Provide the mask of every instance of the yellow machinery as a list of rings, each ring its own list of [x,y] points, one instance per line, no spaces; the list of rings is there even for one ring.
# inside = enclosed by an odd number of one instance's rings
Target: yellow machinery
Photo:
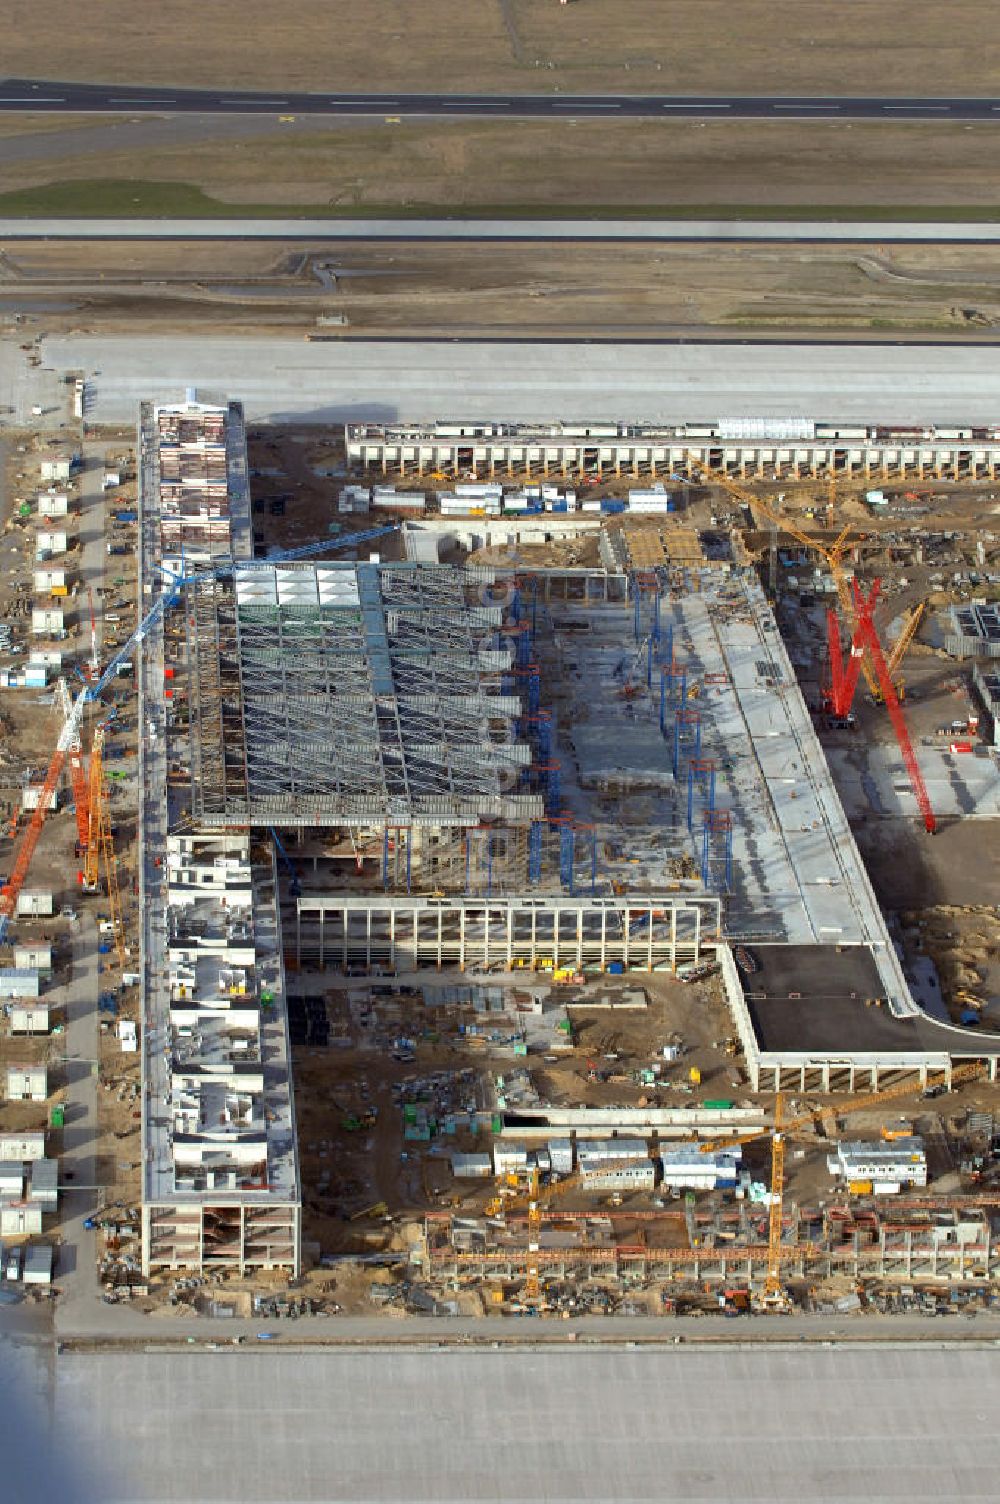
[[[766,1311],[779,1312],[787,1310],[788,1304],[782,1281],[781,1264],[786,1257],[797,1255],[804,1251],[798,1245],[785,1247],[782,1242],[785,1143],[788,1135],[814,1126],[818,1118],[828,1125],[838,1116],[851,1114],[903,1095],[912,1095],[916,1089],[912,1082],[905,1082],[865,1096],[853,1096],[836,1106],[799,1116],[786,1122],[783,1115],[783,1099],[780,1092],[776,1095],[773,1127],[742,1136],[701,1144],[703,1151],[751,1142],[770,1133],[772,1146],[771,1185],[767,1269],[763,1304]],[[983,1075],[984,1068],[979,1062],[973,1062],[952,1072],[950,1082],[952,1086]],[[940,1083],[928,1083],[949,1085],[946,1075]]]
[[[789,1309],[782,1277],[782,1265],[787,1259],[813,1256],[815,1250],[809,1245],[782,1243],[783,1221],[785,1144],[789,1136],[815,1130],[819,1121],[832,1128],[838,1116],[851,1114],[919,1090],[911,1080],[867,1095],[849,1097],[835,1106],[816,1109],[785,1120],[782,1093],[776,1095],[773,1125],[730,1137],[699,1142],[704,1153],[751,1143],[766,1137],[771,1137],[771,1197],[769,1210],[768,1245],[763,1309],[776,1314]],[[495,1215],[527,1202],[528,1273],[524,1289],[524,1301],[537,1303],[540,1299],[539,1267],[529,1256],[539,1250],[543,1215],[550,1201],[565,1191],[576,1188],[587,1189],[587,1181],[632,1161],[612,1161],[590,1174],[575,1173],[554,1184],[541,1189],[537,1167],[529,1173],[527,1191],[508,1199],[497,1196],[486,1205],[486,1215]],[[956,1085],[981,1077],[985,1066],[973,1061],[937,1081],[928,1081],[928,1085]]]
[[[925,603],[919,603],[910,613],[887,659],[886,667],[890,678],[894,681],[898,699],[902,701],[905,695],[904,681],[895,677],[922,619],[925,609]],[[883,698],[880,687],[876,683],[876,688],[873,693],[876,703],[882,703]]]
[[[98,726],[94,732],[89,769],[89,788],[87,802],[88,828],[83,876],[83,887],[85,892],[96,892],[99,887],[99,867],[100,849],[99,834],[101,805],[104,797],[103,786],[103,748],[105,736],[103,727]]]
[[[778,1311],[786,1307],[787,1301],[783,1285],[781,1268],[782,1252],[782,1223],[784,1176],[784,1156],[785,1136],[782,1128],[783,1100],[780,1092],[776,1095],[774,1121],[772,1133],[772,1155],[769,1222],[768,1256],[764,1298],[765,1309]]]
[[[88,805],[89,825],[83,873],[83,889],[88,892],[98,892],[100,863],[103,858],[109,911],[113,929],[115,948],[119,963],[124,965],[125,957],[123,921],[115,855],[103,771],[104,728],[100,725],[95,729],[90,759]]]
[[[388,1207],[385,1201],[379,1201],[352,1214],[350,1218],[351,1223],[364,1219],[371,1219],[382,1218],[388,1216]]]

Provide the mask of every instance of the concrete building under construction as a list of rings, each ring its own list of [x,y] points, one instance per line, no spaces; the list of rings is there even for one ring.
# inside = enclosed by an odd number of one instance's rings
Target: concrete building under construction
[[[331,558],[254,557],[241,412],[189,404],[142,411],[142,575],[147,600],[165,605],[142,639],[144,989],[144,1267],[298,1268],[300,1203],[283,967],[364,970],[561,968],[682,974],[718,963],[752,1087],[846,1088],[951,1070],[956,1061],[996,1061],[990,1041],[930,1020],[914,1002],[839,800],[791,663],[756,575],[736,557],[711,563],[694,548],[678,558],[644,534],[641,569],[621,518],[609,525],[599,564],[573,570],[573,590],[550,591],[545,570],[351,556],[351,535],[317,546]],[[512,431],[473,435],[441,429],[454,457],[418,454],[419,464],[479,466],[478,446],[521,442]],[[348,458],[372,465],[398,437],[350,427]],[[893,447],[885,436],[826,436],[815,426],[788,444],[853,443]],[[612,450],[649,435],[589,433]],[[986,446],[972,434],[919,442]]]

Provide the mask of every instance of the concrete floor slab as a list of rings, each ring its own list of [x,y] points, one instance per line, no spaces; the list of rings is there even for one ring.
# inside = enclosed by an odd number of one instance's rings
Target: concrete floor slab
[[[106,1500],[213,1501],[436,1501],[660,1501],[853,1501],[920,1504],[994,1499],[1000,1444],[992,1419],[1000,1398],[1000,1369],[991,1350],[727,1348],[719,1351],[616,1350],[269,1353],[64,1355],[58,1362],[55,1420],[81,1465],[110,1478]]]
[[[794,414],[871,423],[992,423],[1000,406],[1000,358],[993,348],[933,346],[684,343],[678,345],[385,340],[308,343],[300,338],[223,337],[207,334],[196,336],[75,336],[47,338],[42,345],[45,365],[83,371],[94,386],[89,417],[97,423],[134,421],[141,399],[181,400],[186,387],[197,386],[200,400],[242,399],[250,421],[434,420],[446,415],[507,421],[623,417],[645,421],[710,421],[727,412],[782,417]]]

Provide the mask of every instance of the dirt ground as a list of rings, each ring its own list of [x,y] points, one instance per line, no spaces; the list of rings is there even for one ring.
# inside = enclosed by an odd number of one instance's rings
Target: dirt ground
[[[5,11],[5,72],[16,77],[217,87],[221,78],[233,87],[364,91],[385,90],[651,92],[771,92],[884,93],[887,78],[898,93],[988,93],[1000,65],[997,43],[982,23],[982,8],[966,0],[944,9],[925,0],[892,0],[865,12],[862,26],[853,8],[832,8],[816,0],[749,0],[735,8],[725,0],[678,0],[667,8],[658,0],[576,0],[565,7],[531,0],[483,0],[475,6],[457,7],[452,0],[423,0],[419,7],[396,0],[368,0],[361,13],[345,0],[288,0],[278,9],[259,0],[217,0],[210,6],[182,0],[155,14],[118,0],[105,0],[82,25],[74,0],[11,0]]]
[[[649,246],[565,246],[554,262],[552,246],[347,245],[298,247],[232,241],[220,243],[10,243],[0,249],[0,312],[32,329],[123,331],[201,329],[322,332],[334,337],[399,332],[594,334],[638,338],[685,330],[812,330],[915,333],[931,331],[974,339],[1000,324],[1000,249],[991,246],[715,245],[709,258],[702,247],[678,244]]]
[[[55,193],[0,206],[6,212],[105,214],[232,214],[234,207],[275,206],[319,215],[375,211],[587,214],[593,210],[701,215],[787,210],[875,217],[901,208],[916,219],[935,209],[994,211],[1000,199],[993,126],[985,124],[795,122],[601,121],[569,118],[555,122],[470,120],[387,123],[297,121],[271,137],[248,131],[246,140],[216,139],[208,119],[202,141],[191,140],[187,124],[176,145],[131,142],[127,128],[113,139],[86,129],[27,159],[8,151],[0,168],[0,193],[50,184],[84,185],[67,212]],[[157,190],[185,184],[210,198],[177,207],[168,194],[157,209]],[[125,188],[108,208],[107,184]],[[129,194],[143,192],[136,210]]]

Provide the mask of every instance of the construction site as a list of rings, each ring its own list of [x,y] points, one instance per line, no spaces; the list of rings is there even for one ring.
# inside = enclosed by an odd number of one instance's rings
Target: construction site
[[[9,520],[4,547],[37,560],[31,627],[44,646],[7,677],[8,854],[1,902],[8,1074],[0,1136],[42,1134],[57,1161],[75,1088],[58,1039],[93,927],[102,1015],[99,1130],[115,1147],[105,1159],[100,1263],[107,1296],[154,1312],[211,1298],[269,1314],[429,1311],[474,1315],[927,1308],[995,1302],[1000,1129],[993,1132],[1000,992],[992,840],[1000,793],[989,692],[997,575],[992,431],[853,431],[813,422],[719,424],[664,432],[351,425],[342,434],[247,432],[239,402],[205,403],[192,391],[181,403],[143,404],[134,448],[99,492],[79,456],[66,455],[66,532],[54,486]],[[27,1168],[3,1226],[60,1252],[60,1208],[31,1197]],[[48,765],[38,769],[38,716],[18,716],[30,685],[55,714]],[[19,581],[10,580],[3,648],[19,648]],[[70,568],[77,526],[93,571]]]

